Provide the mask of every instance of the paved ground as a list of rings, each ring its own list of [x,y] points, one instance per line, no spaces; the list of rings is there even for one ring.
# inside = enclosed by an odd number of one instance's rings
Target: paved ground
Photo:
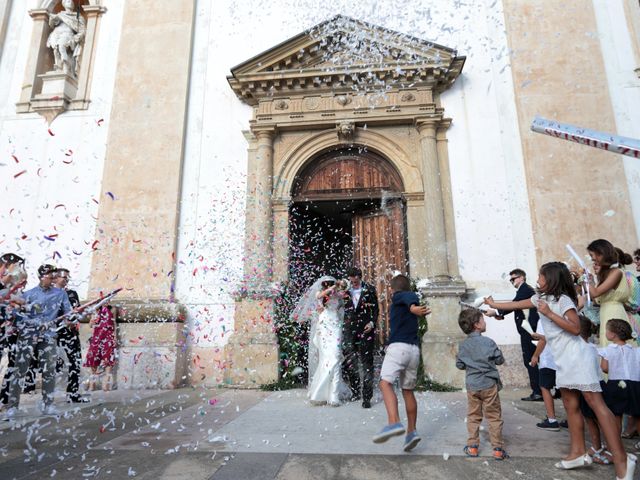
[[[295,479],[474,479],[615,479],[612,467],[593,466],[580,471],[562,472],[552,466],[568,449],[568,432],[545,432],[534,427],[543,414],[542,404],[521,402],[522,391],[502,391],[507,448],[513,457],[504,463],[491,460],[487,432],[483,431],[481,457],[475,460],[464,457],[460,448],[466,439],[464,393],[419,393],[419,429],[424,441],[409,455],[401,451],[401,437],[380,445],[373,444],[369,438],[386,422],[383,405],[377,402],[371,410],[363,410],[356,402],[338,408],[309,406],[302,390],[269,393],[257,391],[217,389],[181,389],[170,391],[118,391],[94,394],[92,403],[79,407],[56,401],[63,411],[60,417],[43,417],[36,414],[37,397],[22,396],[27,412],[14,422],[0,422],[0,479],[58,479],[119,478],[212,480]]]

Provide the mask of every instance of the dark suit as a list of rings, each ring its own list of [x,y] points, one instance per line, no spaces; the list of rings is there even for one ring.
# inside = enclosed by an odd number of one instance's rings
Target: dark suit
[[[350,385],[351,390],[355,398],[360,397],[360,376],[359,367],[362,366],[363,374],[362,399],[369,402],[373,394],[373,356],[375,347],[375,326],[378,319],[379,309],[377,294],[374,286],[361,282],[361,294],[357,305],[355,308],[350,294],[345,299],[343,339],[343,353],[345,358],[343,364],[343,372]],[[374,328],[365,334],[364,329],[370,322],[374,323]]]
[[[536,395],[541,395],[541,391],[539,385],[539,371],[537,366],[535,367],[530,366],[531,359],[535,351],[535,347],[532,342],[532,338],[530,334],[522,328],[522,323],[525,318],[525,313],[521,310],[513,310],[514,314],[517,330],[520,335],[523,358],[523,362],[528,373],[532,393]],[[531,286],[524,282],[518,289],[513,301],[519,301],[529,299],[535,294],[535,290]],[[530,308],[528,320],[534,332],[537,327],[539,316],[536,308]],[[510,310],[502,310],[498,309],[498,315],[503,316],[513,312]]]
[[[79,397],[79,383],[81,364],[81,346],[79,336],[79,332],[76,325],[62,327],[58,332],[57,341],[58,346],[62,347],[68,359],[68,371],[69,377],[66,392],[73,398]],[[76,291],[68,289],[66,291],[72,307],[75,308],[80,305],[79,297]],[[64,360],[58,356],[57,361],[57,366],[58,372],[64,368]],[[59,315],[65,313],[61,311]]]

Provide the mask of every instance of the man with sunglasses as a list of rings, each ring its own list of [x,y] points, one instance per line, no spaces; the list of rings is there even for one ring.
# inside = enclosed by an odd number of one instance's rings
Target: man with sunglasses
[[[535,346],[532,342],[532,338],[530,334],[522,328],[522,324],[525,318],[525,314],[523,310],[499,310],[488,310],[486,315],[501,320],[508,314],[513,311],[517,330],[520,336],[523,359],[524,366],[527,370],[532,391],[530,395],[521,399],[523,401],[543,401],[542,393],[539,384],[539,371],[537,366],[533,367],[530,363],[535,350]],[[531,298],[535,294],[535,290],[531,286],[526,283],[526,273],[520,269],[514,269],[509,274],[511,283],[517,291],[513,301],[519,301]],[[528,320],[533,330],[536,331],[539,316],[536,308],[531,308],[529,311]]]

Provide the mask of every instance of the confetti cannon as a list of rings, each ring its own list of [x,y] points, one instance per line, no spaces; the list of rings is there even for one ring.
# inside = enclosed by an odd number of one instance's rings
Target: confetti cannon
[[[640,158],[640,140],[611,134],[588,129],[568,124],[564,124],[551,120],[536,116],[531,125],[531,130],[535,132],[585,145],[636,158]]]

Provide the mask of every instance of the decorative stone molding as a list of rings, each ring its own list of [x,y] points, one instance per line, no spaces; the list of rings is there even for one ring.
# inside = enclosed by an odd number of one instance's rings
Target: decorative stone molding
[[[277,110],[285,110],[289,108],[288,102],[286,100],[280,99],[281,100],[276,100],[274,103],[274,108]]]
[[[86,110],[90,103],[90,89],[100,17],[108,10],[101,5],[102,0],[82,0],[81,13],[85,24],[84,41],[81,55],[77,57],[78,65],[77,72],[63,72],[55,70],[52,50],[47,47],[47,40],[52,30],[49,24],[49,17],[59,8],[60,0],[42,0],[39,8],[30,10],[29,14],[33,20],[33,30],[23,85],[19,100],[16,104],[16,113],[37,112],[43,116],[49,124],[61,113],[68,110]]]
[[[402,102],[412,102],[416,100],[416,98],[414,94],[410,92],[406,92],[402,94],[401,99]]]
[[[354,137],[355,129],[356,128],[354,122],[350,121],[341,121],[336,125],[336,129],[339,140],[346,141],[352,141]]]
[[[350,96],[344,95],[340,95],[336,97],[336,101],[339,105],[344,106],[345,106],[352,102],[352,100]]]

